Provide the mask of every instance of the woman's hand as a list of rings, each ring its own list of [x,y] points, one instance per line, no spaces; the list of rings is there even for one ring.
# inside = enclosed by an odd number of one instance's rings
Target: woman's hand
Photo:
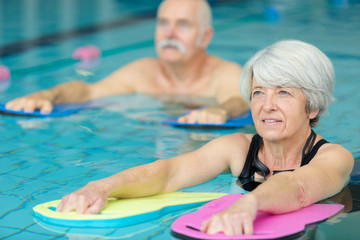
[[[63,197],[61,202],[57,207],[56,211],[64,212],[75,211],[79,214],[94,214],[98,213],[106,206],[108,195],[104,189],[105,189],[104,183],[100,181],[95,182],[91,182],[82,188],[70,194]]]
[[[257,203],[255,198],[248,194],[238,200],[231,206],[227,209],[223,211],[213,215],[210,219],[206,220],[202,223],[201,231],[210,234],[214,234],[222,232],[226,235],[239,235],[246,234],[248,235],[253,234],[253,221],[255,220],[257,211]]]

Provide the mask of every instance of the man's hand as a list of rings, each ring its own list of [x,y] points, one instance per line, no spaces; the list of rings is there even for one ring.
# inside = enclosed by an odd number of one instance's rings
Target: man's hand
[[[220,124],[226,122],[227,118],[227,114],[225,110],[223,108],[216,106],[212,107],[206,108],[205,109],[195,110],[192,111],[188,114],[179,118],[177,122],[184,123],[213,123]]]
[[[100,212],[106,205],[107,201],[107,194],[101,184],[101,182],[91,182],[82,188],[70,194],[63,197],[61,202],[57,207],[56,211],[63,212],[75,211],[79,214],[96,214]]]
[[[39,109],[41,113],[51,113],[53,109],[53,103],[42,95],[43,94],[34,94],[18,98],[11,101],[6,104],[6,108],[8,109],[15,110],[23,110],[26,112],[32,112],[38,109]]]

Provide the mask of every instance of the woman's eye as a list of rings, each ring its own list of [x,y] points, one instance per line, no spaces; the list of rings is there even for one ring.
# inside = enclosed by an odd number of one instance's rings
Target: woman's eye
[[[289,92],[285,91],[286,90],[281,90],[280,92],[279,90],[279,95],[285,95],[283,96],[288,95],[289,95]]]
[[[262,92],[260,91],[254,91],[253,94],[253,96],[258,96],[262,94]]]

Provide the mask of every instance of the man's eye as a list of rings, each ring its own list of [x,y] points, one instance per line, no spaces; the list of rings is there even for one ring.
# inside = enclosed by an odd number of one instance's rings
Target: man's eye
[[[182,28],[187,28],[191,25],[186,21],[180,21],[178,24],[179,27]]]
[[[164,27],[168,25],[168,22],[164,20],[159,20],[157,24],[159,25],[157,26]]]

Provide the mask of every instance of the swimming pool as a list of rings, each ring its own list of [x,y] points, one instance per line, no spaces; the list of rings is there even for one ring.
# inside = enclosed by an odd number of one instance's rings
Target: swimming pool
[[[22,118],[9,116],[0,116],[0,238],[5,239],[162,239],[170,239],[170,226],[174,219],[188,211],[172,213],[154,221],[119,229],[68,229],[36,224],[32,216],[32,207],[38,204],[60,198],[90,181],[105,177],[124,169],[161,158],[167,158],[196,149],[212,138],[237,131],[250,133],[255,131],[253,127],[222,130],[173,128],[160,124],[165,117],[186,111],[183,107],[163,103],[148,96],[136,95],[127,95],[114,98],[119,103],[104,108],[85,111],[68,117],[52,119]],[[0,0],[0,63],[9,67],[12,71],[11,85],[1,90],[0,102],[63,82],[74,79],[92,82],[105,76],[120,66],[140,57],[155,56],[153,45],[154,18],[158,1],[72,0],[53,1],[39,0],[30,1],[24,0],[9,1]],[[360,1],[212,1],[215,33],[209,52],[242,64],[256,51],[279,39],[297,39],[309,42],[323,50],[333,61],[337,77],[335,95],[337,100],[315,130],[328,140],[343,145],[352,152],[359,166],[360,147],[359,108],[360,101],[358,77],[360,73]],[[355,224],[360,220],[359,211],[339,216],[336,220],[320,224],[314,229],[309,229],[305,235],[310,239],[329,239],[336,236],[357,239]],[[87,69],[71,59],[72,52],[76,47],[91,43],[97,45],[103,52],[103,57]],[[242,192],[229,174],[222,174],[211,182],[187,190],[190,191]],[[348,190],[352,195],[352,209],[359,209],[360,197],[356,185],[351,185]],[[359,176],[360,170],[358,166],[354,173]],[[359,184],[360,178],[354,178],[353,182]]]

